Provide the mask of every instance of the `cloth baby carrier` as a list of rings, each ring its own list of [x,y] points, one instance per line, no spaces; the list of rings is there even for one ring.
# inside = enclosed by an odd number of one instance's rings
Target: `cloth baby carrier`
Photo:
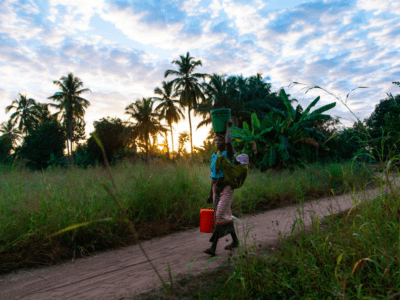
[[[230,186],[234,189],[237,189],[241,187],[247,177],[248,171],[249,156],[245,154],[242,154],[236,157],[236,159],[241,165],[236,165],[231,163],[227,158],[223,156],[218,152],[218,158],[216,159],[215,166],[217,170],[222,167],[225,179]]]

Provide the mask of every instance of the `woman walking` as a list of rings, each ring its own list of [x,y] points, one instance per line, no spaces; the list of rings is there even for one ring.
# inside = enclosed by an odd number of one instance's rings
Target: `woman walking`
[[[216,171],[215,162],[218,157],[217,153],[212,154],[211,169],[211,188],[207,203],[211,203],[212,200],[214,204],[213,229],[213,234],[210,240],[212,244],[211,248],[203,251],[211,256],[215,255],[218,239],[230,234],[231,234],[233,241],[231,244],[225,247],[226,250],[230,250],[238,247],[239,242],[234,229],[231,207],[233,198],[234,190],[231,186],[226,184],[224,180],[224,174],[222,168]],[[219,153],[233,163],[235,162],[233,149],[231,141],[231,132],[230,128],[232,125],[232,121],[227,121],[225,134],[221,133],[216,133],[214,141]]]

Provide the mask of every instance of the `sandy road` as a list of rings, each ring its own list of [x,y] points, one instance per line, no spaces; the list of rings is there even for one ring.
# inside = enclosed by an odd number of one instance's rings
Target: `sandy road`
[[[150,290],[161,285],[159,279],[141,251],[138,245],[134,245],[115,251],[110,251],[91,257],[78,259],[73,263],[69,262],[64,264],[30,271],[22,271],[0,277],[0,299],[22,299],[26,300],[65,299],[118,299],[122,297],[131,297]],[[224,250],[225,246],[231,242],[231,238],[224,238],[219,241],[217,249],[217,260],[213,261],[206,266],[211,257],[202,252],[211,245],[208,241],[211,234],[201,233],[198,227],[184,232],[177,233],[164,237],[142,242],[142,246],[163,278],[167,283],[167,263],[169,262],[173,276],[178,273],[189,273],[188,264],[194,260],[190,265],[191,274],[196,275],[206,270],[214,269],[229,259],[229,251]],[[290,233],[295,220],[299,215],[299,206],[291,206],[244,217],[241,223],[234,221],[239,232],[238,237],[242,242],[248,229],[252,227],[246,241],[247,246],[252,245],[255,238],[261,247],[278,241],[278,233]],[[324,198],[303,204],[304,214],[303,222],[306,226],[311,224],[311,215],[318,214],[320,219],[324,216],[351,208],[355,205],[355,199],[360,201],[364,198],[359,192],[353,198],[350,194]],[[375,189],[365,191],[365,197],[370,198],[378,195],[379,191]],[[238,254],[236,249],[233,254]]]

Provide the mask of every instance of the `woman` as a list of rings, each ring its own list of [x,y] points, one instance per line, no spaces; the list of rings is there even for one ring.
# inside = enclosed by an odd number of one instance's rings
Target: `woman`
[[[214,257],[215,255],[218,239],[230,234],[231,234],[233,241],[231,244],[225,247],[226,250],[230,250],[238,247],[239,242],[234,229],[231,208],[234,190],[231,186],[225,184],[223,171],[222,169],[216,170],[215,166],[215,162],[218,157],[217,153],[212,154],[211,169],[211,188],[207,203],[211,203],[212,200],[214,204],[213,228],[214,232],[210,240],[212,243],[212,247],[204,251],[204,252]],[[222,156],[224,156],[233,163],[235,163],[233,148],[231,142],[231,133],[230,128],[232,125],[232,121],[227,121],[226,126],[226,133],[217,133],[215,136],[215,145]]]

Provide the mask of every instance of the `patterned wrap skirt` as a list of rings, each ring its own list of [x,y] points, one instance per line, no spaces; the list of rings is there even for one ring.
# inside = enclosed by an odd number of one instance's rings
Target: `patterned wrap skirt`
[[[217,183],[213,183],[213,201],[214,207],[213,222],[212,226],[213,230],[213,234],[209,242],[213,242],[216,238],[218,239],[234,232],[232,213],[231,207],[233,198],[234,190],[230,185],[226,185],[219,196],[216,191],[216,187]]]

